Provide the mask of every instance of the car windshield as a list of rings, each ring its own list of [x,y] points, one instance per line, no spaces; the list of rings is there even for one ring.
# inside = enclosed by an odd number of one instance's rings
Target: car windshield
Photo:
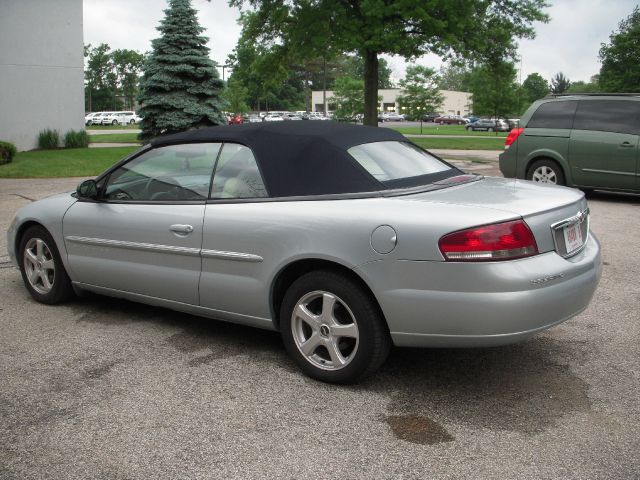
[[[459,174],[460,172],[423,150],[407,142],[391,141],[384,141],[355,146],[348,149],[348,153],[370,174],[384,185],[391,188],[423,185]]]

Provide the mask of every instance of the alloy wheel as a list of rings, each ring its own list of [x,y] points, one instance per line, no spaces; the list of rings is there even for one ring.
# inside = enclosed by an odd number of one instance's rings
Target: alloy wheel
[[[532,177],[532,181],[536,182],[545,183],[557,184],[558,182],[557,176],[555,171],[551,168],[547,166],[543,165],[536,168],[533,172]]]
[[[25,247],[23,256],[25,273],[30,286],[37,292],[44,295],[48,294],[53,287],[55,280],[55,264],[51,250],[43,240],[39,238],[31,238],[27,243]]]
[[[309,363],[321,369],[333,371],[342,369],[352,361],[356,354],[359,343],[359,334],[355,318],[352,312],[344,301],[332,293],[318,290],[308,293],[298,300],[292,314],[291,321],[291,329],[295,345]]]

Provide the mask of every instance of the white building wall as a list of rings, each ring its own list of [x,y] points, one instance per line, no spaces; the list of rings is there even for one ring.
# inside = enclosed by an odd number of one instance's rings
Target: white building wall
[[[82,0],[0,0],[0,140],[13,142],[20,151],[36,148],[38,132],[47,128],[58,130],[61,136],[69,130],[82,130],[84,125],[83,25]]]
[[[471,93],[445,90],[439,91],[444,97],[444,101],[439,113],[467,115],[471,113],[472,109],[472,102]],[[401,89],[378,89],[378,96],[383,98],[379,105],[379,111],[393,111],[402,113],[397,102],[397,98],[401,93]],[[312,91],[312,111],[322,111],[323,99],[323,91]],[[334,91],[326,91],[327,105],[331,105],[334,94]]]

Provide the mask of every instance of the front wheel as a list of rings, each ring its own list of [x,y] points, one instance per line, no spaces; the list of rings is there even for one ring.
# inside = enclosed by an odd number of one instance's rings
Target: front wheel
[[[561,185],[565,185],[565,179],[564,174],[560,166],[555,161],[548,159],[541,159],[534,162],[529,168],[527,172],[526,179],[535,182]]]
[[[19,249],[19,263],[24,284],[31,295],[36,301],[47,304],[55,304],[66,300],[73,296],[73,291],[70,280],[66,272],[54,240],[46,229],[40,226],[34,226],[29,228],[21,238]]]
[[[113,124],[114,126],[118,124],[118,121],[117,120],[113,120],[112,122],[112,126]]]
[[[286,292],[280,312],[280,322],[282,338],[288,352],[307,376],[323,381],[334,383],[354,383],[371,374],[383,364],[388,354],[391,344],[387,328],[377,303],[355,280],[332,271],[312,271],[297,279]]]

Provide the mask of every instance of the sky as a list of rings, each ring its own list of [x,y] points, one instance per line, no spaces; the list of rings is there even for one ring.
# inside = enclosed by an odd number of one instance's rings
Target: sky
[[[600,66],[598,55],[601,43],[609,41],[609,35],[617,28],[620,21],[630,15],[639,0],[559,0],[547,2],[552,5],[545,10],[552,17],[548,24],[535,23],[536,39],[519,41],[522,81],[531,73],[537,72],[549,80],[558,72],[562,72],[572,81],[588,81],[591,76],[599,72]],[[163,16],[166,0],[84,0],[84,43],[95,45],[106,42],[113,49],[131,49],[145,52],[150,50],[152,39],[158,36],[156,28]],[[237,22],[240,14],[239,9],[229,7],[227,0],[191,0],[198,12],[200,23],[206,30],[204,34],[209,37],[210,57],[217,62],[223,65],[235,46],[241,30]],[[403,77],[407,62],[400,57],[385,56],[393,71],[392,78],[396,82]],[[411,62],[439,68],[443,61],[435,55],[428,55]]]

